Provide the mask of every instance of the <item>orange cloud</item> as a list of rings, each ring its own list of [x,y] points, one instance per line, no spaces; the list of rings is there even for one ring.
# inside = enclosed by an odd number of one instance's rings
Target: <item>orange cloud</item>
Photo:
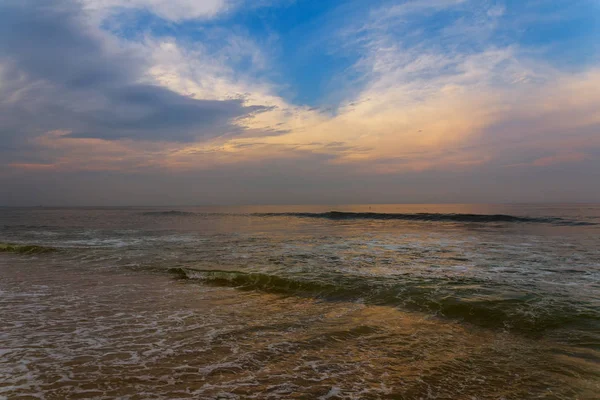
[[[49,170],[56,169],[58,165],[54,164],[32,163],[12,163],[7,165],[10,167],[16,169],[29,170],[33,171],[38,170]]]
[[[534,160],[530,165],[541,167],[549,166],[556,164],[569,163],[580,162],[588,158],[588,155],[581,153],[571,153],[567,154],[560,154],[552,156],[544,157]]]

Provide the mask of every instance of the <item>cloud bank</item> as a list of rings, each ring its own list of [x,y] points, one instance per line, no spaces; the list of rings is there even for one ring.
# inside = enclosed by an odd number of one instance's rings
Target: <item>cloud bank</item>
[[[188,141],[242,131],[236,121],[268,109],[257,105],[245,106],[242,99],[217,100],[195,99],[154,84],[144,79],[148,66],[141,50],[105,37],[101,31],[89,25],[79,4],[68,1],[41,2],[35,1],[7,1],[0,4],[0,50],[2,98],[0,104],[0,112],[3,122],[3,136],[17,141],[40,132],[60,129],[69,132],[66,136],[83,138]]]

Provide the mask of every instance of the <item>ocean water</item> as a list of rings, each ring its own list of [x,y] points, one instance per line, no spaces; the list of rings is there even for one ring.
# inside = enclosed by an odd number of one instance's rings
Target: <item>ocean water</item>
[[[0,357],[0,398],[96,399],[294,399],[599,399],[600,395],[600,204],[556,205],[399,205],[129,208],[0,208]]]

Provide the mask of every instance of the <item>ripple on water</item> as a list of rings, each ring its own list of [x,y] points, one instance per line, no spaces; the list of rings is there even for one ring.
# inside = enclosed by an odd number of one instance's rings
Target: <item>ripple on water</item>
[[[572,348],[548,341],[534,341],[507,333],[481,329],[415,312],[407,313],[393,308],[341,301],[331,301],[199,285],[171,279],[166,275],[146,272],[126,273],[122,270],[81,268],[74,265],[54,265],[45,261],[8,256],[2,258],[0,312],[8,322],[0,339],[0,348],[4,349],[0,366],[0,397],[37,396],[69,398],[395,398],[518,399],[535,397],[554,398],[592,398],[597,391],[597,374],[590,367],[598,355],[589,349],[579,350],[588,358],[577,356]]]

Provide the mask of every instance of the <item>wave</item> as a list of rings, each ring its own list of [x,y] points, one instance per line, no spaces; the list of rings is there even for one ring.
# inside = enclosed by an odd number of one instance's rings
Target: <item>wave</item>
[[[301,212],[250,213],[246,214],[224,213],[198,213],[174,210],[167,211],[151,211],[142,213],[142,215],[151,216],[230,216],[263,217],[288,217],[314,219],[323,219],[336,221],[351,220],[388,220],[411,221],[436,222],[479,223],[529,223],[548,224],[566,226],[588,226],[597,225],[597,223],[566,219],[558,217],[538,217],[518,216],[502,214],[481,214],[459,213],[387,213],[365,212],[353,212],[331,211],[321,213]]]
[[[520,223],[542,223],[560,225],[582,226],[583,225],[596,225],[595,223],[565,219],[557,217],[533,217],[517,216],[501,214],[471,214],[449,213],[390,213],[329,211],[322,213],[306,213],[302,212],[282,213],[267,213],[253,214],[259,216],[268,217],[285,216],[290,217],[338,220],[390,220],[446,222],[487,223],[501,222]]]
[[[46,225],[37,225],[17,224],[7,224],[3,225],[3,228],[18,229],[49,229],[56,228],[56,226]]]
[[[6,252],[22,254],[34,254],[54,252],[58,249],[51,247],[33,245],[15,244],[7,243],[0,243],[0,252]]]
[[[283,295],[305,296],[334,301],[355,301],[373,305],[396,306],[410,310],[424,312],[447,318],[462,320],[480,326],[491,328],[499,328],[529,334],[538,334],[549,329],[556,328],[569,324],[596,329],[600,328],[600,316],[597,311],[586,308],[579,308],[565,301],[546,304],[548,300],[533,293],[524,294],[520,297],[503,298],[491,296],[481,296],[479,282],[467,278],[439,281],[432,279],[382,279],[353,276],[343,276],[325,279],[287,277],[263,273],[217,270],[202,270],[186,268],[172,268],[168,271],[181,279],[200,281],[205,284],[216,286],[233,287],[242,290],[259,291]]]
[[[151,216],[189,216],[196,215],[196,213],[183,211],[174,210],[171,210],[167,211],[151,211],[142,213],[142,215]]]

